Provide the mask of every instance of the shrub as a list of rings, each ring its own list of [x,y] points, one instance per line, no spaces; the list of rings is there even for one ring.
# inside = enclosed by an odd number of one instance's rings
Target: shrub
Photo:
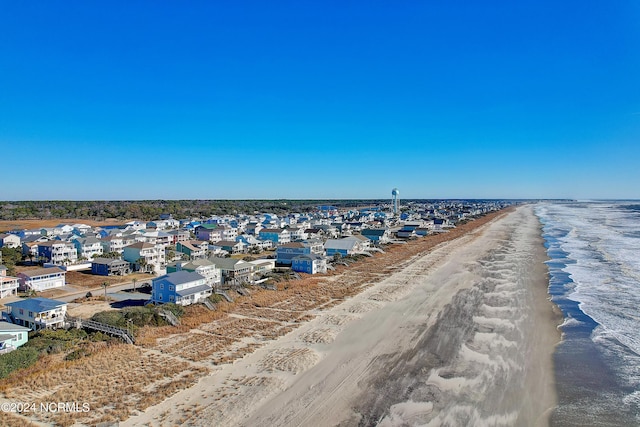
[[[54,330],[44,329],[32,335],[27,343],[23,347],[35,349],[40,354],[52,354],[61,352],[72,347],[77,344],[77,343],[86,339],[87,335],[85,331],[78,329],[74,329],[66,330],[62,329]]]
[[[103,311],[94,314],[91,319],[97,322],[104,323],[113,326],[123,328],[127,328],[127,323],[121,311]]]
[[[126,308],[120,311],[105,311],[97,313],[92,316],[92,320],[124,329],[134,326],[134,334],[138,328],[146,326],[164,326],[168,323],[161,317],[153,306],[145,306],[143,307],[132,307]],[[184,308],[175,304],[164,304],[161,308],[172,313],[177,317],[181,317],[184,313]]]
[[[213,294],[208,297],[208,298],[211,302],[215,303],[219,303],[223,301],[223,297],[221,295],[215,294]]]
[[[162,305],[162,308],[168,311],[169,311],[177,317],[179,318],[183,316],[185,312],[183,306],[178,305],[174,303],[167,303]]]
[[[71,352],[65,356],[65,360],[70,361],[75,360],[91,355],[91,353],[88,349],[84,348],[80,348]]]
[[[38,360],[39,354],[38,350],[36,348],[23,346],[7,354],[0,355],[0,379],[5,378],[14,371],[18,369],[26,368],[34,364]]]

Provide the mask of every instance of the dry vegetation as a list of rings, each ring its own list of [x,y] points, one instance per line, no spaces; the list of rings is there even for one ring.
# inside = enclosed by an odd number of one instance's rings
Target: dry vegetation
[[[90,424],[126,419],[137,410],[142,410],[160,401],[179,390],[190,386],[199,378],[209,372],[206,368],[175,359],[157,352],[147,351],[130,345],[118,344],[108,346],[104,343],[100,343],[102,348],[97,349],[93,356],[75,361],[64,361],[59,355],[47,357],[31,368],[7,379],[0,388],[6,398],[13,401],[34,402],[38,405],[42,402],[86,402],[90,404],[91,410],[87,413],[54,414],[36,413],[40,421],[53,422],[57,425],[71,425],[77,421]]]
[[[57,414],[52,421],[59,425],[70,425],[74,422],[94,423],[127,419],[136,410],[142,410],[191,385],[210,371],[209,367],[234,361],[254,351],[266,342],[286,334],[321,311],[340,303],[365,289],[407,263],[413,258],[424,254],[441,243],[459,237],[502,214],[493,213],[445,233],[432,235],[401,245],[389,246],[385,251],[357,262],[348,267],[338,266],[336,270],[321,276],[303,275],[302,279],[280,283],[277,291],[256,289],[248,296],[233,295],[234,303],[220,302],[214,312],[199,305],[187,307],[180,326],[143,327],[137,338],[137,346],[119,344],[101,349],[90,356],[70,363],[50,357],[8,379],[0,388],[4,398],[39,401],[78,401],[91,403],[91,412],[87,414]],[[319,357],[313,351],[293,349],[270,356],[273,360],[264,360],[264,368],[296,372]],[[379,292],[372,295],[369,301],[348,308],[352,315],[326,317],[325,325],[339,326],[359,313],[374,309],[382,301],[396,298],[403,294],[401,287],[391,285],[387,296]],[[308,332],[301,339],[306,342],[325,343],[333,340],[335,331],[326,328]]]
[[[0,231],[5,231],[27,229],[52,228],[60,224],[84,224],[96,227],[124,225],[128,220],[108,219],[100,221],[85,219],[61,219],[35,219],[13,220],[4,220],[0,221]]]

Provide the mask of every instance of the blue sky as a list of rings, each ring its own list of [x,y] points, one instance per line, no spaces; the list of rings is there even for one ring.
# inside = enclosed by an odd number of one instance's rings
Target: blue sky
[[[3,161],[0,200],[327,198],[387,198],[394,186],[407,198],[640,198],[640,4],[636,0],[563,2],[541,1],[501,2],[417,1],[49,2],[0,2],[0,143]]]

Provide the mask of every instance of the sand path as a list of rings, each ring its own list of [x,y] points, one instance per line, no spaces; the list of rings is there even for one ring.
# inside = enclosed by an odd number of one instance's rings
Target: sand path
[[[329,310],[321,312],[317,318],[231,365],[224,366],[189,388],[121,424],[136,425],[310,425],[545,425],[548,411],[555,403],[551,354],[559,336],[556,327],[557,321],[546,293],[546,270],[538,222],[530,206],[525,206],[458,239],[443,244],[360,294]]]

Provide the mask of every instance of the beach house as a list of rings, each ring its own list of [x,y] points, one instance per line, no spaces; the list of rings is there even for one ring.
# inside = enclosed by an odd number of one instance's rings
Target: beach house
[[[100,240],[94,237],[89,237],[85,238],[78,238],[73,240],[79,258],[90,260],[99,255],[103,254],[103,247]]]
[[[391,234],[390,229],[386,228],[370,228],[361,230],[361,235],[369,239],[374,243],[379,244],[384,244],[388,243],[391,239]]]
[[[9,296],[16,295],[19,286],[19,282],[17,277],[6,276],[7,271],[5,266],[0,265],[0,299],[5,298]]]
[[[209,259],[197,259],[189,262],[183,261],[179,261],[172,263],[167,266],[167,273],[170,273],[180,271],[186,271],[195,272],[204,277],[207,284],[215,288],[215,287],[220,285],[222,280],[221,270]]]
[[[91,263],[91,270],[92,274],[96,275],[109,276],[117,275],[122,276],[129,274],[131,271],[131,264],[127,261],[119,259],[101,258],[94,258]]]
[[[209,242],[205,241],[186,241],[184,242],[178,242],[176,245],[176,251],[187,256],[190,259],[199,259],[207,257],[209,246]]]
[[[291,265],[293,258],[303,255],[312,255],[310,254],[321,255],[324,253],[324,247],[320,239],[307,242],[292,242],[279,245],[276,249],[276,259],[278,264],[285,265]]]
[[[77,250],[72,243],[68,242],[53,240],[54,241],[40,242],[38,244],[38,257],[52,264],[59,265],[67,265],[75,263],[77,260]]]
[[[131,263],[137,271],[148,272],[154,272],[157,274],[164,270],[166,261],[164,248],[161,246],[156,246],[152,244],[144,242],[137,242],[123,248],[122,258]]]
[[[206,278],[197,273],[188,271],[177,271],[152,279],[152,296],[151,301],[155,303],[174,303],[180,305],[188,305],[202,301],[212,294],[212,287],[206,283]]]
[[[328,239],[325,243],[326,256],[334,256],[335,254],[339,254],[342,256],[347,256],[352,255],[363,252],[364,248],[363,243],[359,239],[347,238],[340,239]]]
[[[209,259],[221,270],[222,276],[222,285],[236,285],[244,283],[252,283],[253,264],[242,260],[231,258],[223,258],[213,257]]]
[[[25,344],[28,340],[28,336],[29,328],[4,321],[0,321],[0,354],[8,353]]]
[[[323,273],[327,273],[327,265],[325,257],[320,255],[314,254],[309,254],[307,255],[298,255],[292,259],[292,270],[297,272],[301,272],[309,274]]]
[[[269,240],[276,244],[285,244],[291,242],[291,236],[290,232],[286,229],[272,228],[265,228],[259,231],[259,239],[264,240]]]
[[[19,236],[14,234],[0,234],[0,247],[16,248],[20,247],[21,243],[21,240]]]
[[[197,239],[206,241],[215,242],[223,239],[223,230],[216,224],[203,224],[196,227],[194,231]]]
[[[37,291],[38,292],[65,286],[66,272],[57,266],[37,269],[24,271],[17,274],[17,276],[21,289]]]
[[[5,306],[7,311],[3,314],[4,318],[9,320],[13,323],[27,327],[33,330],[38,330],[48,328],[53,328],[64,327],[68,303],[47,298],[37,297],[6,303]]]

